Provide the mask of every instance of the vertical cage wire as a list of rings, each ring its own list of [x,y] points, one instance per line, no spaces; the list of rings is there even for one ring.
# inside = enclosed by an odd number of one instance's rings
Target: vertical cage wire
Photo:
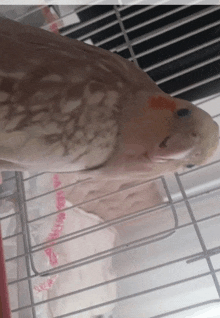
[[[87,263],[92,263],[100,259],[122,254],[140,247],[159,242],[171,237],[179,230],[193,225],[193,227],[203,252],[191,254],[175,260],[169,261],[141,270],[137,270],[132,273],[120,276],[108,281],[67,294],[73,296],[77,294],[109,283],[118,282],[141,275],[147,272],[154,272],[161,268],[169,268],[173,263],[185,262],[187,265],[205,258],[208,266],[208,271],[194,276],[182,279],[142,291],[119,297],[112,300],[59,316],[59,318],[78,314],[111,304],[121,303],[129,299],[133,300],[144,295],[150,294],[157,290],[165,291],[167,288],[196,280],[202,277],[211,277],[218,296],[218,298],[200,302],[157,315],[151,316],[151,318],[168,317],[172,314],[186,312],[191,309],[214,303],[219,303],[220,288],[217,276],[220,270],[213,266],[212,256],[220,254],[220,247],[208,248],[200,230],[200,223],[219,218],[219,213],[197,221],[190,202],[197,197],[201,198],[205,195],[217,192],[220,188],[219,184],[195,194],[187,194],[183,180],[184,176],[197,172],[202,174],[210,166],[218,167],[220,159],[201,167],[175,175],[181,198],[174,200],[165,176],[151,181],[160,181],[165,191],[167,200],[161,204],[147,209],[135,212],[126,216],[111,220],[95,226],[56,239],[56,244],[67,242],[72,239],[92,233],[114,225],[125,224],[130,221],[158,211],[170,207],[173,218],[173,227],[169,229],[122,244],[110,250],[95,254],[90,257],[58,267],[54,269],[41,272],[37,270],[34,261],[34,254],[45,248],[45,242],[40,244],[32,245],[30,224],[34,222],[28,218],[27,202],[37,200],[56,191],[56,190],[26,199],[24,183],[34,178],[40,178],[43,174],[36,175],[25,178],[19,172],[4,181],[16,180],[16,188],[13,194],[15,198],[18,211],[15,214],[19,231],[9,237],[17,237],[19,254],[18,256],[6,260],[6,264],[14,259],[21,260],[20,266],[25,264],[27,275],[9,283],[9,285],[17,284],[26,282],[29,300],[28,304],[19,303],[18,308],[12,310],[13,313],[20,313],[20,317],[36,317],[36,307],[54,301],[56,297],[46,300],[36,302],[34,298],[32,279],[38,276],[45,276],[68,271],[73,268],[82,266]],[[154,5],[146,8],[140,8],[135,12],[122,16],[123,12],[130,7],[114,6],[107,12],[60,32],[64,35],[69,35],[113,15],[116,17],[113,21],[77,37],[82,41],[118,24],[119,28],[118,33],[96,43],[97,46],[101,46],[123,35],[124,43],[109,50],[119,53],[124,49],[128,49],[130,55],[129,59],[133,61],[140,66],[140,58],[186,39],[212,28],[219,27],[219,20],[196,30],[139,53],[135,53],[134,46],[149,40],[180,26],[202,17],[219,11],[218,6],[205,8],[199,12],[170,24],[165,28],[158,29],[138,38],[130,39],[129,34],[139,28],[148,25],[177,13],[185,10],[184,6],[173,9],[134,27],[128,28],[125,25],[126,20],[154,9]],[[173,61],[187,56],[219,42],[219,36],[192,48],[144,68],[144,71],[153,71]],[[219,61],[219,56],[216,56],[167,76],[166,72],[162,78],[155,82],[163,84],[187,74],[210,64]],[[171,92],[171,95],[176,96],[200,87],[205,84],[209,84],[219,79],[219,73],[197,82]],[[184,203],[191,221],[183,225],[179,224],[178,214],[175,209],[179,203]],[[76,8],[76,14],[89,9],[89,6]],[[21,20],[30,14],[26,13],[15,20]],[[37,13],[39,7],[31,11]],[[54,211],[51,215],[55,215],[60,211]],[[1,219],[11,218],[12,214]],[[107,197],[113,194],[108,192]],[[76,204],[76,208],[82,204]],[[47,220],[48,215],[43,219]],[[6,194],[5,198],[10,197]]]

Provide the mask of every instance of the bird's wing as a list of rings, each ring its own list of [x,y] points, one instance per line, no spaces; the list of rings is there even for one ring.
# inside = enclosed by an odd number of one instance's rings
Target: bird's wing
[[[86,137],[86,141],[80,137],[85,131],[86,125],[89,121],[94,127],[91,131],[96,137],[103,134],[103,124],[107,130],[111,127],[112,139],[117,133],[117,129],[113,127],[115,123],[109,123],[117,98],[126,93],[123,88],[125,81],[130,79],[126,72],[130,71],[126,61],[108,52],[80,42],[52,34],[46,31],[22,25],[12,21],[0,19],[0,102],[1,106],[0,121],[0,141],[1,153],[0,158],[5,164],[9,161],[17,165],[23,164],[26,168],[35,162],[39,164],[48,158],[48,163],[53,159],[60,166],[63,155],[68,153],[69,149],[74,148],[74,143],[84,144],[84,150],[89,143],[91,144],[94,136]],[[72,149],[75,154],[72,159],[77,158],[86,152],[78,149]],[[99,117],[96,113],[102,102],[103,106],[107,106],[104,111],[99,108]],[[44,137],[44,142],[39,138]],[[96,163],[100,164],[101,160]]]

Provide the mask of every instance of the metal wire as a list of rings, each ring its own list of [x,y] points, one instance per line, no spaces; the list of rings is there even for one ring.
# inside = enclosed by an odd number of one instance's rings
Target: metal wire
[[[175,13],[181,11],[185,9],[184,5],[183,7],[182,7],[172,10],[165,14],[159,16],[152,19],[148,20],[148,22],[145,22],[145,25],[150,24]],[[135,11],[136,12],[129,15],[127,15],[119,18],[118,21],[123,21],[119,23],[122,25],[124,24],[122,22],[126,21],[127,19],[131,17],[135,17],[138,14],[152,10],[155,6],[151,6],[146,8]],[[123,35],[127,37],[127,31],[126,31],[123,26],[123,31],[118,33],[111,37],[109,37],[106,39],[96,43],[96,46],[99,46],[104,44],[110,41],[111,40]],[[77,38],[80,40],[84,40],[85,38],[93,35],[96,34],[102,30],[106,28],[116,24],[116,22],[112,22],[111,24],[108,24],[100,29],[101,28],[98,28],[94,31],[89,33],[84,36]],[[120,10],[116,7],[118,6],[114,6],[116,11],[117,10],[119,13],[123,10]],[[130,40],[128,41],[126,41],[126,45],[130,44]]]
[[[165,289],[172,286],[179,284],[184,283],[200,278],[210,275],[209,271],[208,273],[201,274],[196,276],[181,280],[180,281],[164,285],[154,288],[147,290],[142,291],[137,293],[122,297],[118,298],[114,300],[102,303],[97,305],[84,308],[67,314],[61,315],[54,317],[55,318],[61,318],[70,317],[70,315],[75,315],[98,308],[116,303],[130,299],[142,296],[153,292],[159,290]],[[174,311],[171,312],[171,311],[165,314],[151,317],[152,318],[156,318],[168,316],[176,312],[180,312],[186,309],[194,308],[192,306],[188,306],[188,307]],[[215,302],[216,300],[212,300],[214,301],[206,302],[193,306],[196,307],[201,306],[201,305]],[[217,272],[220,272],[220,270],[217,270]],[[219,302],[220,300],[217,300]]]
[[[200,63],[196,64],[191,67],[189,67],[179,72],[177,72],[158,81],[157,80],[157,85],[159,85],[172,79],[178,78],[180,76],[188,73],[206,65],[208,65],[212,63],[220,60],[220,56],[216,56],[206,61],[204,61]]]
[[[185,6],[181,7],[170,11],[164,14],[157,17],[153,18],[149,20],[148,19],[147,25],[145,21],[145,26],[154,22],[158,21],[162,18],[164,18],[175,13],[183,10],[186,9]],[[156,6],[150,6],[148,7],[143,9],[143,8],[136,11],[135,12],[135,13],[130,14],[123,17],[121,17],[121,21],[123,22],[132,17],[132,18],[141,13],[144,13],[153,9]],[[111,37],[106,39],[95,44],[98,46],[102,45],[111,40],[115,38],[121,36],[119,35],[123,35],[123,32],[121,32]],[[123,11],[118,9],[119,13],[120,12]],[[124,33],[126,33],[125,31]],[[146,35],[145,36],[146,38]],[[130,44],[130,41],[129,42]]]
[[[211,274],[219,297],[220,297],[220,288],[218,280],[216,274],[206,247],[206,245],[204,241],[200,230],[198,226],[192,209],[186,194],[185,190],[183,186],[180,178],[178,174],[179,173],[175,173],[176,178],[181,192],[183,196],[188,212],[193,223],[193,225],[199,241],[200,243],[205,257]]]
[[[17,203],[19,207],[20,214],[20,218],[18,218],[18,222],[20,221],[21,226],[22,230],[22,236],[23,240],[22,244],[24,248],[25,251],[29,251],[30,247],[28,245],[28,241],[25,232],[27,231],[25,231],[27,224],[25,223],[24,214],[22,213],[24,208],[24,199],[25,199],[24,195],[24,191],[23,184],[19,178],[18,179],[18,174],[16,174],[16,181],[18,194],[20,198]],[[36,318],[36,314],[34,306],[34,298],[32,281],[29,278],[28,281],[28,287],[31,304],[31,310],[33,318]],[[30,278],[31,274],[31,269],[28,256],[26,254],[25,257],[25,262],[27,273],[27,277]],[[19,240],[18,243],[19,245]]]
[[[112,10],[99,16],[91,19],[85,22],[79,23],[81,24],[72,27],[66,31],[61,31],[61,35],[66,35],[79,30],[85,27],[87,27],[97,22],[99,22],[103,20],[103,19],[108,17],[114,14],[114,10]],[[115,21],[115,25],[117,22],[118,21]],[[108,24],[105,26],[109,26],[109,24]],[[89,35],[88,36],[89,38]]]
[[[132,45],[136,45],[143,42],[144,38],[146,42],[146,40],[151,39],[157,36],[165,33],[169,31],[184,25],[190,22],[200,18],[216,11],[220,10],[218,6],[213,6],[213,7],[206,9],[202,10],[198,13],[193,14],[188,17],[182,18],[182,19],[167,25],[166,28],[163,27],[151,32],[144,36],[139,37],[129,41]],[[149,24],[148,21],[133,27],[126,29],[127,34],[128,33],[135,30],[140,28]],[[126,48],[126,47],[125,43],[121,45],[114,48],[118,53]]]
[[[207,263],[207,271],[188,277],[147,289],[125,295],[121,295],[117,298],[80,309],[73,312],[61,315],[53,318],[61,318],[68,317],[113,304],[116,304],[158,291],[163,292],[172,287],[188,283],[206,277],[211,277],[218,297],[213,299],[197,303],[149,317],[158,318],[166,317],[183,312],[187,314],[188,310],[220,302],[220,287],[217,276],[220,269],[215,269],[211,257],[220,254],[220,246],[208,248],[201,232],[199,225],[210,220],[216,220],[220,217],[220,213],[206,216],[196,219],[192,205],[192,199],[202,199],[208,195],[220,192],[220,182],[212,181],[203,189],[194,189],[194,193],[185,189],[183,178],[196,173],[203,173],[208,168],[219,168],[220,159],[189,171],[185,171],[174,176],[175,180],[178,186],[178,196],[174,198],[169,189],[169,184],[166,178],[162,177],[142,182],[134,186],[111,192],[105,195],[76,204],[61,211],[69,211],[75,207],[82,207],[87,204],[130,189],[137,191],[138,187],[151,182],[160,182],[164,189],[166,201],[146,209],[139,210],[124,216],[120,217],[67,234],[53,240],[49,241],[59,245],[113,226],[126,225],[127,222],[137,220],[150,215],[154,216],[159,212],[164,212],[168,211],[172,221],[168,229],[164,229],[148,235],[143,235],[137,239],[130,239],[127,243],[122,243],[117,246],[48,270],[39,270],[35,263],[35,256],[37,252],[42,251],[48,246],[48,242],[32,243],[30,226],[36,221],[45,220],[56,215],[59,211],[53,211],[46,215],[30,219],[28,212],[28,203],[34,202],[56,192],[56,190],[50,191],[31,197],[26,198],[25,183],[35,178],[39,178],[46,173],[40,173],[26,178],[20,173],[15,173],[15,176],[7,178],[4,182],[16,179],[18,211],[0,218],[3,222],[13,217],[17,219],[17,223],[21,225],[21,229],[14,234],[4,237],[4,243],[13,238],[18,240],[20,248],[18,255],[7,259],[6,264],[15,260],[19,262],[24,258],[27,275],[9,282],[9,286],[26,282],[28,286],[28,292],[30,296],[30,302],[26,305],[21,305],[11,311],[14,313],[20,313],[23,318],[23,310],[30,310],[31,317],[36,318],[36,308],[43,305],[91,290],[95,293],[97,288],[110,284],[122,282],[130,278],[134,279],[138,276],[156,271],[182,262],[187,266],[195,262],[203,260]],[[201,251],[193,253],[167,261],[161,259],[161,263],[153,266],[145,266],[144,269],[132,271],[126,274],[55,297],[37,302],[33,293],[33,279],[37,277],[63,273],[101,260],[114,257],[142,247],[148,247],[155,243],[163,242],[168,239],[175,240],[175,236],[179,230],[189,228],[193,228],[201,247]],[[219,10],[219,7],[212,7],[170,24],[162,28],[130,41],[128,33],[172,15],[185,9],[186,7],[179,7],[166,13],[130,28],[125,28],[124,21],[153,9],[154,6],[139,9],[122,17],[121,13],[131,6],[113,6],[112,10],[74,26],[63,32],[62,36],[82,29],[111,16],[115,15],[114,21],[78,37],[81,41],[115,25],[119,25],[121,31],[96,43],[97,47],[124,35],[125,43],[111,49],[118,52],[125,49],[129,50],[132,60],[138,65],[138,58],[149,54],[209,29],[219,25],[218,21],[162,44],[139,54],[135,54],[133,46],[148,40],[173,29]],[[144,71],[149,71],[217,43],[219,38],[206,42],[182,53],[171,57],[144,69]],[[220,57],[218,56],[192,66],[168,76],[164,75],[156,84],[161,84],[202,67],[218,61]],[[174,92],[170,95],[174,96],[219,79],[220,75],[218,74]],[[180,223],[177,207],[181,204],[186,208],[190,220]],[[58,190],[63,190],[89,180],[87,179],[61,187]],[[80,12],[89,9],[89,6],[81,6],[73,12]],[[29,13],[18,17],[17,21],[41,9],[37,8]],[[199,103],[199,105],[214,97],[210,97]],[[169,1],[159,1],[158,4],[166,3]],[[69,14],[59,19],[60,21]],[[5,199],[11,196],[4,196]],[[202,1],[193,1],[197,3]]]
[[[138,63],[137,58],[136,60],[135,54],[134,52],[128,36],[126,33],[126,32],[125,28],[121,19],[120,13],[117,8],[117,6],[114,6],[115,13],[119,24],[125,39],[125,41],[126,43],[132,58],[132,59],[137,66],[139,66]]]
[[[175,91],[170,94],[171,96],[175,96],[180,94],[191,90],[195,88],[200,87],[205,84],[213,82],[216,80],[220,79],[220,74],[213,76],[206,79],[198,82],[194,84],[192,84],[186,87],[179,90]]]
[[[186,56],[190,55],[191,53],[198,52],[198,51],[214,44],[219,43],[220,39],[220,37],[217,37],[216,39],[209,41],[206,42],[202,44],[191,49],[187,50],[182,53],[178,54],[175,55],[170,58],[166,59],[163,61],[155,64],[149,67],[142,69],[146,72],[148,72],[159,67],[167,64],[171,62]]]
[[[210,258],[210,256],[219,253],[219,249],[215,248],[217,249],[205,250],[205,254],[198,253],[193,255],[188,255],[187,257],[183,258],[157,266],[140,271],[135,272],[131,274],[122,276],[117,278],[117,279],[105,282],[101,285],[97,284],[93,286],[64,295],[62,297],[69,295],[73,295],[93,288],[97,288],[102,285],[117,281],[125,279],[129,277],[134,277],[143,273],[151,270],[155,270],[163,266],[167,266],[179,261],[185,260],[188,264],[203,258]],[[96,261],[98,256],[98,259],[109,257],[118,253],[122,253],[129,250],[133,250],[135,248],[149,244],[149,237],[146,237],[147,240],[145,242],[145,238],[129,243],[129,246],[125,245],[112,251],[114,253],[112,254],[107,254],[111,251],[106,251],[107,255],[104,252],[103,255],[94,255],[91,259],[80,260],[77,265],[77,262],[69,263],[67,268],[58,267],[53,273],[60,273],[64,271],[69,270],[74,266],[74,268],[82,266],[85,264]],[[189,278],[174,282],[174,283],[163,285],[159,287],[147,290],[120,298],[112,301],[103,303],[96,306],[88,307],[78,311],[64,315],[58,317],[67,317],[71,315],[74,315],[110,304],[135,298],[136,297],[150,293],[157,290],[161,290],[177,284],[181,284],[198,278],[203,277],[210,275],[210,272],[208,272],[203,274]],[[22,310],[35,307],[57,299],[57,298],[38,303],[33,303],[27,306],[23,306],[12,311],[13,312],[18,312]],[[194,224],[195,227],[197,223],[204,221],[204,219],[197,221],[193,218],[191,223],[190,223],[177,227],[180,228]],[[30,283],[30,278],[36,277],[36,275],[29,275],[27,278],[21,279],[14,282],[19,282],[28,280]],[[163,317],[168,316],[173,313],[173,312],[170,312],[165,314],[153,317]],[[179,176],[175,175],[178,180],[181,191],[184,191],[179,180]],[[219,270],[212,271],[214,270],[211,267],[211,272],[215,277],[215,273],[219,272]],[[159,207],[157,207],[147,212],[150,212],[158,211]],[[190,305],[189,307],[178,310],[174,312],[180,312],[191,307]],[[159,234],[163,235],[167,232],[168,235],[170,235],[170,230]],[[188,201],[191,197],[186,198],[186,195],[184,198],[184,202]],[[167,187],[165,179],[163,179],[165,188]],[[171,198],[168,194],[170,203],[173,203]],[[28,255],[26,254],[18,256],[20,257]],[[210,164],[209,165],[218,163],[219,161]],[[19,187],[21,190],[22,188],[20,185]],[[152,239],[151,243],[155,241]],[[204,167],[198,169],[204,169]],[[169,195],[168,187],[167,191]],[[211,217],[217,217],[216,215]],[[199,304],[195,306],[201,306]],[[177,204],[179,201],[174,203]],[[217,285],[217,286],[219,290],[219,286]],[[22,201],[25,202],[25,199]],[[155,235],[152,236],[155,238]],[[158,240],[156,237],[156,241]]]
[[[129,242],[129,247],[127,244],[118,246],[118,247],[111,250],[113,251],[112,256],[122,252],[132,250],[138,247],[147,245],[153,242],[158,242],[161,238],[157,238],[158,234],[155,234],[150,236],[143,238],[139,240]],[[154,269],[183,260],[186,260],[186,263],[190,263],[196,261],[205,257],[203,253],[196,253],[187,256],[183,258],[177,259],[175,261],[167,262],[162,264],[158,267],[157,265],[150,269]],[[220,213],[202,218],[197,221],[193,221],[177,226],[175,230],[185,228],[191,226],[196,223],[198,224],[211,219],[218,218],[220,215]],[[211,255],[215,255],[220,253],[219,248],[215,248],[207,250],[207,254],[211,256]],[[174,233],[174,231],[166,230],[159,233],[164,238],[168,237]],[[36,274],[29,276],[9,283],[9,285],[32,278],[36,277]],[[6,262],[26,256],[30,255],[30,253],[26,253],[6,260]],[[63,266],[59,268],[59,274],[64,271],[69,270],[73,267],[68,267]],[[159,208],[155,208],[147,213],[157,212],[163,207]],[[75,264],[77,264],[76,266],[81,266],[79,263],[75,262],[74,267],[75,268]],[[178,200],[175,204],[179,204]],[[103,258],[111,256],[108,255]],[[193,199],[190,196],[189,199]],[[98,256],[97,255],[92,256]],[[199,196],[201,195],[196,195]],[[135,275],[136,271],[134,274]]]
[[[166,42],[160,45],[153,47],[155,48],[150,49],[145,52],[144,52],[137,54],[136,53],[136,58],[138,58],[144,56],[144,55],[152,53],[157,51],[158,50],[168,47],[169,45],[177,43],[184,39],[186,39],[194,35],[196,35],[203,32],[204,31],[211,29],[213,27],[220,25],[220,22],[218,21],[215,22],[201,28],[198,30],[193,31],[186,34],[177,38]],[[142,42],[145,38],[145,40],[149,40],[146,37],[142,39]]]
[[[15,21],[20,21],[26,17],[29,16],[34,13],[39,12],[44,8],[48,6],[47,5],[43,5],[41,6],[39,8],[39,6],[35,8],[28,12],[25,12],[27,13],[21,15],[16,18],[15,17]]]

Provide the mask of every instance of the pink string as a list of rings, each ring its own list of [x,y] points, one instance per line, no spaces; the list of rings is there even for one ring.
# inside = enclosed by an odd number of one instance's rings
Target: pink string
[[[60,235],[63,229],[65,218],[66,220],[66,214],[65,212],[61,212],[57,215],[55,223],[51,232],[47,238],[47,241],[54,240],[60,237]],[[54,21],[55,22],[50,25],[50,31],[59,34],[58,23],[54,20],[56,20],[56,16],[51,12],[49,7],[45,7],[41,9],[45,17],[47,22],[50,23]],[[52,267],[54,267],[58,265],[58,257],[55,252],[54,252],[52,247],[47,247],[44,252],[49,259],[49,262]],[[64,209],[66,206],[66,202],[65,198],[64,193],[63,191],[57,191],[56,194],[56,207],[57,211]],[[41,291],[50,289],[53,285],[58,276],[59,275],[57,275],[52,278],[48,278],[46,282],[34,287],[34,289],[38,291],[39,292]],[[56,173],[53,177],[53,185],[54,189],[57,189],[60,185],[61,187],[61,183],[57,174]],[[50,245],[54,245],[55,243],[54,241],[49,243]]]
[[[49,241],[54,240],[60,237],[60,235],[63,229],[65,218],[66,220],[66,214],[65,212],[61,212],[57,215],[55,223],[53,227],[46,240]],[[49,258],[49,262],[52,267],[54,267],[58,265],[58,257],[54,251],[52,246],[50,246],[44,250],[45,254]],[[57,211],[64,209],[66,206],[66,202],[64,192],[61,190],[56,192],[56,207]],[[34,287],[35,290],[39,292],[50,289],[53,285],[58,276],[59,275],[57,275],[52,278],[48,278],[46,282]],[[61,186],[61,183],[57,174],[56,173],[53,177],[53,185],[54,189],[56,189]],[[55,241],[49,243],[49,245],[55,245]]]
[[[48,278],[46,282],[42,283],[37,286],[34,287],[34,290],[38,291],[36,292],[40,292],[50,289],[52,287],[58,276],[58,275],[53,276],[55,277],[49,278]]]

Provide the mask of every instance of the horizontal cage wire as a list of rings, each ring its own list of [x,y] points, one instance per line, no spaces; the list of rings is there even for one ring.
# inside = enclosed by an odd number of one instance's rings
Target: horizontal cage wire
[[[65,174],[2,172],[0,221],[2,225],[8,283],[11,300],[12,318],[52,318],[76,317],[81,318],[124,318],[143,317],[150,318],[171,317],[175,318],[190,317],[200,318],[217,317],[220,305],[220,269],[219,265],[220,255],[219,235],[220,215],[219,211],[220,185],[220,158],[218,153],[211,163],[169,176],[163,176],[148,180],[139,180],[96,183],[92,178],[79,180]],[[140,1],[132,1],[130,5],[57,6],[50,5],[51,12],[55,14],[60,34],[109,50],[134,62],[152,77],[155,82],[167,93],[191,101],[208,111],[219,124],[219,111],[216,105],[220,100],[219,44],[220,30],[220,6],[204,5],[203,1],[191,1],[189,6],[165,5],[170,1],[158,1],[157,6],[146,6]],[[49,30],[54,21],[50,23],[45,22],[42,10],[45,6],[0,6],[0,14],[25,24],[29,24]],[[198,316],[196,312],[206,312],[203,316]]]

